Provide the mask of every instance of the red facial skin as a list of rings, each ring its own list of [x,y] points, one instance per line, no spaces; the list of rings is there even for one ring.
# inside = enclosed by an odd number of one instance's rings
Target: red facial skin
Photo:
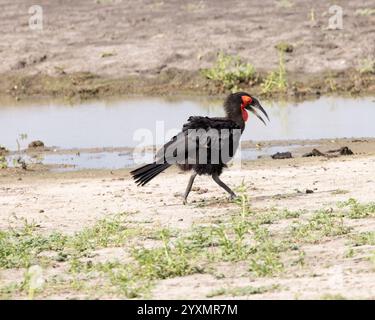
[[[248,106],[252,101],[252,98],[248,96],[242,96],[242,103],[241,105],[242,117],[245,122],[248,120],[248,114],[244,107]]]

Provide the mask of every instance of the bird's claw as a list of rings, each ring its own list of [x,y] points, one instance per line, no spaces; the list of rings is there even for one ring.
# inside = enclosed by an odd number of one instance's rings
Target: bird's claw
[[[232,193],[229,197],[229,200],[232,201],[236,199],[237,198],[239,197],[237,195],[233,193],[233,195]]]

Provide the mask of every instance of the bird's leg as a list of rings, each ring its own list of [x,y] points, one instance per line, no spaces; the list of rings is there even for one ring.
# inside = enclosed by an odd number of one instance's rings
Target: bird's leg
[[[190,178],[185,192],[184,197],[183,204],[186,204],[187,202],[187,198],[190,192],[194,181],[196,176],[197,176],[197,173],[193,173]]]
[[[213,179],[216,183],[230,194],[230,198],[232,199],[236,198],[236,194],[221,180],[220,179],[217,173],[214,173],[212,176]]]

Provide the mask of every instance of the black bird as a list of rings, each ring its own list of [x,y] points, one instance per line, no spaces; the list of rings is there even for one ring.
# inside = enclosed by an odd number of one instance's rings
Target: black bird
[[[183,126],[182,131],[165,144],[157,153],[154,162],[143,166],[132,171],[131,174],[138,185],[143,186],[159,174],[172,165],[177,165],[184,171],[188,171],[193,170],[184,195],[184,205],[197,175],[210,175],[217,184],[227,191],[232,199],[237,195],[219,178],[224,168],[234,155],[238,147],[241,134],[245,128],[245,123],[248,119],[248,114],[246,110],[250,111],[256,116],[265,124],[265,122],[255,109],[259,109],[266,117],[269,121],[269,117],[257,99],[244,92],[238,92],[229,95],[224,102],[224,107],[226,116],[213,118],[200,116],[191,116]]]

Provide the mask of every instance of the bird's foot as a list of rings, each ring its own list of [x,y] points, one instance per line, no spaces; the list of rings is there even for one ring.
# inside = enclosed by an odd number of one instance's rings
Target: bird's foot
[[[232,201],[238,198],[238,197],[235,193],[232,193],[231,195],[230,193],[229,200]]]
[[[187,205],[187,199],[183,199],[183,205]]]

